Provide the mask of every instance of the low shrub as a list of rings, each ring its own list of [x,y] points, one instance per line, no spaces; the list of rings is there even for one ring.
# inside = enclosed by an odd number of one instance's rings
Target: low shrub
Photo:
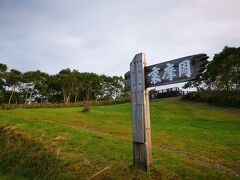
[[[90,111],[90,107],[83,107],[85,108],[81,111],[84,112],[89,112]]]
[[[240,107],[240,91],[200,91],[198,92],[192,92],[187,94],[182,97],[182,100],[188,100],[207,103],[214,105],[230,107]]]
[[[73,107],[84,107],[84,103],[85,104],[82,100],[81,102],[73,103],[37,103],[34,102],[30,104],[0,104],[0,109],[5,110],[7,110],[19,108],[25,109],[40,108],[56,108]],[[120,98],[122,99],[112,100],[106,100],[94,101],[90,101],[88,102],[89,106],[94,106],[111,105],[125,103],[130,102],[130,98]]]

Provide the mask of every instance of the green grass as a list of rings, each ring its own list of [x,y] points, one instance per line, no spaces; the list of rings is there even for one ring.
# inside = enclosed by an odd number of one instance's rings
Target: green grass
[[[131,118],[131,112],[130,104],[124,104],[108,106],[101,106],[95,107],[89,112],[85,113],[81,112],[81,107],[54,109],[26,109],[0,110],[0,117],[1,136],[0,146],[0,177],[35,178],[59,178],[86,179],[105,168],[110,168],[94,177],[105,179],[113,178],[116,179],[133,179],[158,178],[167,179],[171,178],[190,179],[237,179],[240,175],[240,110],[219,108],[197,103],[192,103],[181,101],[177,98],[169,98],[167,99],[154,100],[150,104],[151,116],[153,163],[152,169],[150,173],[146,173],[132,167]],[[2,130],[8,125],[8,129]],[[17,141],[22,143],[13,143]]]

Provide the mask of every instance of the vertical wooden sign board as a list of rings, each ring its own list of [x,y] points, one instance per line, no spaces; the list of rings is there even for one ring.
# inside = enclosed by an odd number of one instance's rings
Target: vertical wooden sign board
[[[131,86],[132,118],[132,124],[133,158],[133,165],[146,171],[150,171],[151,159],[151,138],[150,121],[149,104],[148,91],[145,86],[145,75],[146,57],[144,53],[136,54],[130,65],[130,71],[131,75],[130,80]]]

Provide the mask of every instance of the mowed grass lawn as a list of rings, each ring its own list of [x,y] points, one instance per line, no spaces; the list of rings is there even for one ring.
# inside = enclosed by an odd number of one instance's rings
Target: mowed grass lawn
[[[30,154],[39,153],[35,148],[25,149],[28,153],[18,157],[10,148],[6,148],[8,142],[0,143],[0,150],[4,151],[8,150],[11,155],[4,154],[5,159],[0,162],[5,165],[0,165],[0,177],[36,177],[40,178],[65,177],[80,179],[85,179],[91,177],[99,179],[131,179],[135,177],[141,179],[149,178],[156,179],[168,179],[172,178],[189,179],[240,179],[240,111],[235,109],[224,109],[197,103],[193,103],[182,101],[178,98],[170,98],[150,101],[152,138],[152,169],[150,173],[146,173],[132,167],[131,116],[131,108],[129,103],[125,104],[93,107],[90,112],[86,113],[81,112],[82,108],[36,109],[26,109],[0,110],[0,126],[2,126],[2,131],[16,131],[24,134],[24,138],[31,139],[35,144],[39,144],[44,147],[45,151],[51,150],[52,162],[58,164],[49,170],[42,166],[44,174],[34,174],[37,170],[26,163],[36,163],[37,169],[41,167],[42,156],[36,156],[39,158],[32,158],[31,162],[27,162],[26,158],[31,158]],[[55,167],[59,171],[54,171]],[[17,144],[12,147],[16,148]],[[25,169],[23,174],[22,168]],[[29,148],[22,145],[25,148]]]

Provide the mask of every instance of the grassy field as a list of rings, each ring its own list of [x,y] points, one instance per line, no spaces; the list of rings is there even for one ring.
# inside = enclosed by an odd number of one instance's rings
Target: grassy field
[[[85,113],[81,112],[82,108],[78,107],[70,108],[48,109],[26,109],[4,110],[0,111],[0,179],[23,178],[50,178],[88,179],[148,179],[232,179],[236,179],[240,178],[240,111],[235,109],[229,109],[219,108],[202,104],[186,102],[182,101],[178,98],[169,98],[150,102],[151,116],[153,163],[151,172],[149,174],[131,167],[132,159],[131,124],[130,103],[117,105],[93,107],[90,112]]]

